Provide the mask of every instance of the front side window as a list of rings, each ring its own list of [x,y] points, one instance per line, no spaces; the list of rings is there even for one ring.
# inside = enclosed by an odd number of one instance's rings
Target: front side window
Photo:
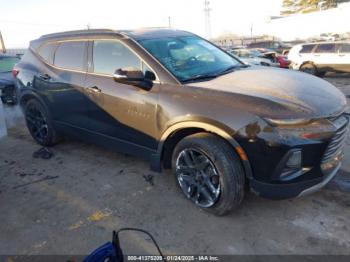
[[[93,50],[93,65],[95,73],[99,73],[111,75],[118,69],[135,70],[142,70],[142,65],[141,61],[131,50],[121,43],[117,41],[94,41]]]
[[[80,41],[70,41],[68,42],[63,42],[59,44],[55,53],[54,58],[54,65],[61,68],[82,71],[84,71],[85,65],[84,67],[85,57],[86,42]]]
[[[19,58],[15,57],[0,57],[0,73],[11,72],[14,66],[18,61],[19,63]]]
[[[335,51],[335,46],[336,48],[335,44],[320,44],[317,48],[315,52],[318,53],[334,53]]]
[[[300,49],[300,53],[311,53],[315,46],[314,44],[312,45],[303,45],[301,51]]]
[[[229,68],[242,66],[243,64],[238,60],[206,41],[196,36],[180,36],[178,37],[172,37],[152,39],[139,40],[139,43],[147,50],[177,78],[181,81],[189,80],[201,76],[220,74]]]

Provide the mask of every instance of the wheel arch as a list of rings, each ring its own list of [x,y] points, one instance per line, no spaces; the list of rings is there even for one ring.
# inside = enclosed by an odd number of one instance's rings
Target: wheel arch
[[[232,134],[228,131],[223,128],[207,123],[192,121],[187,121],[175,124],[167,129],[163,134],[160,140],[159,145],[157,150],[157,154],[159,166],[159,170],[163,168],[167,169],[171,168],[171,158],[173,150],[179,141],[185,137],[196,133],[205,132],[213,134],[219,137],[228,143],[232,148],[238,155],[242,163],[247,178],[252,178],[252,170],[248,159],[246,154],[244,150],[240,145],[234,138]]]
[[[316,68],[317,68],[314,62],[310,60],[306,60],[308,61],[304,61],[300,64],[299,69],[300,70],[301,70],[302,66],[306,64],[310,64],[314,66]]]
[[[30,91],[26,91],[22,93],[19,99],[19,105],[23,110],[25,105],[29,100],[34,99],[38,100],[45,108],[46,110],[47,108],[44,102],[41,98],[39,98],[41,97],[34,92]]]

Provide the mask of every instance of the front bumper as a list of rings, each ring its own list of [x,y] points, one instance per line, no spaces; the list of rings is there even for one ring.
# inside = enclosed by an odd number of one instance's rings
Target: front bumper
[[[289,69],[295,70],[299,70],[300,68],[300,64],[294,62],[290,62],[289,67]]]
[[[293,198],[307,195],[317,191],[326,185],[337,173],[341,166],[340,163],[331,173],[326,176],[322,178],[318,178],[310,180],[299,182],[284,184],[274,184],[266,183],[255,180],[251,180],[251,190],[258,195],[266,198],[279,200]]]
[[[310,123],[308,127],[290,128],[281,129],[281,128],[272,129],[267,127],[260,123],[259,128],[262,132],[250,140],[242,139],[253,132],[244,132],[240,131],[241,138],[240,143],[245,150],[252,168],[252,177],[250,177],[250,187],[253,192],[260,196],[272,199],[285,199],[292,198],[309,194],[318,190],[324,186],[335,176],[341,165],[343,154],[343,147],[347,137],[349,120],[345,113],[335,117],[331,117]],[[292,152],[301,152],[300,162],[300,166],[291,169],[288,163]]]

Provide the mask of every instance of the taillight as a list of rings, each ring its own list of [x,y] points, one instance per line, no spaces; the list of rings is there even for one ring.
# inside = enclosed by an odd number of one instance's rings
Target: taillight
[[[20,70],[14,69],[12,70],[12,74],[14,78],[18,75],[19,71]]]

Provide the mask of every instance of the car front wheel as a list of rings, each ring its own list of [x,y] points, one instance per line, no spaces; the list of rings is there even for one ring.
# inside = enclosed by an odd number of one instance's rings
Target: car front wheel
[[[244,197],[245,177],[242,165],[238,156],[227,142],[220,138],[214,135],[206,133],[199,133],[184,138],[179,142],[175,148],[172,159],[172,168],[178,185],[185,196],[197,206],[216,215],[224,215],[239,206]]]
[[[300,71],[301,71],[305,73],[307,73],[313,75],[317,75],[317,69],[315,65],[311,63],[306,63],[302,65],[301,64]]]

